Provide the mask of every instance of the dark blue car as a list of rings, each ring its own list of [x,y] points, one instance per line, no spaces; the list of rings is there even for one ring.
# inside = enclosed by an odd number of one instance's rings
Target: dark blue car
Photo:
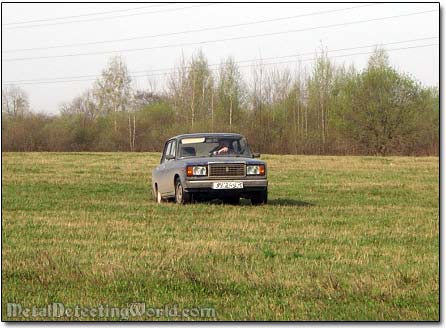
[[[168,140],[165,144],[160,163],[152,172],[152,185],[155,198],[158,203],[172,198],[179,204],[189,203],[193,200],[201,200],[220,199],[229,204],[238,204],[241,197],[250,199],[253,205],[267,204],[267,167],[265,162],[257,159],[260,155],[252,152],[245,137],[239,134],[229,133],[198,133],[179,135]]]

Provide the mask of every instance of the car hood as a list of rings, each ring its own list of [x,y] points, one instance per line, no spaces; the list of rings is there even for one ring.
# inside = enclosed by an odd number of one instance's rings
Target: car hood
[[[178,160],[182,162],[186,165],[206,165],[209,163],[243,163],[256,165],[257,164],[265,164],[265,162],[261,160],[251,158],[243,157],[233,157],[218,156],[214,157],[206,157],[186,158]]]

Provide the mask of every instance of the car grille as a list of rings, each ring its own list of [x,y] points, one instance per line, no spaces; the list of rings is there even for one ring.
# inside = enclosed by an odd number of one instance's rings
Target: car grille
[[[245,175],[245,164],[243,163],[211,163],[213,164],[209,164],[209,176],[212,177],[244,177]]]

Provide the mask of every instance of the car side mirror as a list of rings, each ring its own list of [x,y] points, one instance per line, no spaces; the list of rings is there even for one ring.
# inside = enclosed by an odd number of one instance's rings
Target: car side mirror
[[[175,159],[175,156],[171,155],[166,155],[165,158],[167,160],[171,160]]]
[[[262,154],[258,153],[253,153],[252,156],[253,154],[253,158],[260,158],[260,155]]]

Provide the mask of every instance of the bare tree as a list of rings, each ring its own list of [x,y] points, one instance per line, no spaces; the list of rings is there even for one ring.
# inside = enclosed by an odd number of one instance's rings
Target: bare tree
[[[116,114],[120,111],[125,111],[129,109],[131,102],[132,95],[131,80],[126,64],[121,57],[113,57],[106,68],[102,72],[100,78],[96,80],[93,90],[98,102],[99,107],[102,112],[109,113],[114,113],[114,130],[117,131],[117,125]]]
[[[209,111],[211,100],[211,89],[213,86],[212,74],[209,68],[207,60],[202,52],[200,50],[196,56],[192,57],[191,62],[188,68],[187,79],[186,81],[187,85],[186,89],[189,96],[189,102],[191,117],[191,130],[196,129],[196,125],[199,123],[198,128],[202,128],[206,123],[210,115]]]
[[[229,125],[229,130],[232,132],[234,121],[239,121],[239,115],[241,102],[243,101],[244,87],[240,72],[233,58],[229,58],[220,65],[218,87],[219,101],[222,113],[225,118],[223,121]]]
[[[29,112],[29,103],[28,96],[25,91],[21,88],[12,84],[11,86],[4,86],[2,89],[2,113],[5,113],[14,117],[22,116]]]
[[[313,68],[313,74],[308,80],[309,104],[311,112],[312,111],[314,127],[318,130],[318,135],[320,139],[321,152],[324,153],[326,149],[326,145],[329,127],[328,126],[329,118],[331,107],[331,97],[336,71],[336,69],[329,59],[328,59],[326,51],[322,51],[321,55],[317,55],[315,64]]]
[[[91,90],[84,91],[80,96],[75,97],[70,103],[65,103],[60,106],[60,112],[63,114],[81,114],[85,119],[92,120],[99,116],[100,113],[98,105],[95,100],[95,96]]]

